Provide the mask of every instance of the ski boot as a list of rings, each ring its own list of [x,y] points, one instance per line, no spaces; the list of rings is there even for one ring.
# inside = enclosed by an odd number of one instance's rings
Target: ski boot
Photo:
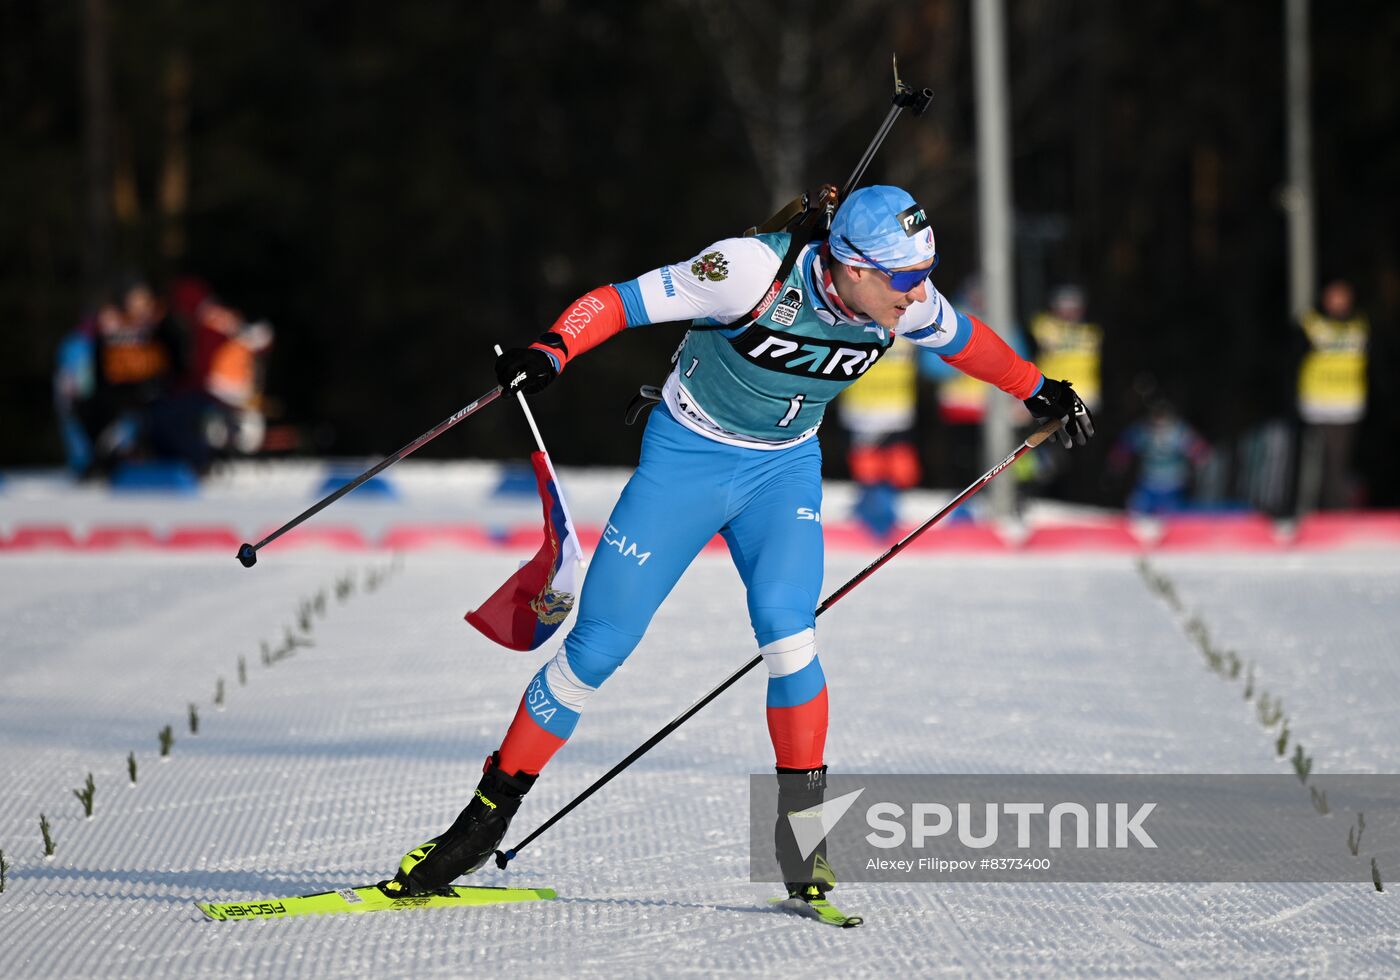
[[[470,802],[447,831],[410,851],[402,859],[395,877],[380,886],[390,896],[417,896],[442,890],[461,875],[473,872],[485,864],[502,839],[525,794],[537,779],[537,775],[518,773],[509,776],[499,768],[499,754],[494,752],[486,761],[483,777]]]
[[[815,769],[798,769],[776,768],[779,778],[778,811],[775,823],[775,847],[779,866],[783,874],[789,897],[810,901],[823,898],[835,885],[835,878],[827,859],[827,842],[824,836],[805,857],[796,839],[789,817],[818,809],[824,800],[827,768],[823,766]],[[814,815],[797,817],[798,819],[820,819]]]
[[[827,925],[849,928],[861,925],[864,920],[859,916],[847,916],[832,904],[825,896],[835,885],[835,877],[827,858],[827,839],[823,836],[804,857],[790,818],[817,821],[820,815],[810,812],[820,808],[824,801],[827,769],[823,767],[807,770],[778,768],[779,786],[777,819],[775,825],[775,844],[779,865],[785,880],[788,898],[771,900],[780,908]],[[803,834],[802,839],[810,843],[812,835]]]

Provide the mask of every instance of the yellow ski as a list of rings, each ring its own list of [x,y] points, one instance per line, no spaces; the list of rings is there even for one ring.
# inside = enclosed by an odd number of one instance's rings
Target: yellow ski
[[[774,898],[769,900],[771,905],[778,909],[784,910],[827,925],[845,928],[857,927],[864,923],[861,916],[847,916],[823,897],[810,900],[798,897],[790,897],[786,899]]]
[[[556,899],[556,892],[549,888],[524,888],[469,886],[454,886],[435,893],[413,897],[391,897],[376,884],[293,897],[218,903],[195,903],[208,918],[219,921],[279,918],[321,914],[360,913],[408,909],[477,906]]]

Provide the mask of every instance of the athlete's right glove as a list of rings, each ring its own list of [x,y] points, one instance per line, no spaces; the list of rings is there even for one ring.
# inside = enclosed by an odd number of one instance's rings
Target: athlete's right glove
[[[567,356],[562,339],[555,333],[545,333],[537,342],[526,348],[511,348],[499,355],[495,362],[495,370],[498,382],[507,392],[519,391],[529,395],[542,390],[559,375],[558,362],[562,362]],[[550,348],[557,349],[563,356],[551,355]]]
[[[1033,417],[1039,422],[1051,419],[1060,419],[1064,426],[1056,433],[1063,447],[1072,448],[1074,444],[1083,445],[1094,435],[1093,418],[1087,407],[1068,381],[1058,381],[1045,378],[1036,394],[1024,400],[1024,404]]]

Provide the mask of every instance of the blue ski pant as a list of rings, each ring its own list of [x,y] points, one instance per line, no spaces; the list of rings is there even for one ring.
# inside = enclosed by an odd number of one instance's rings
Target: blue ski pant
[[[662,404],[653,411],[644,436],[639,464],[614,508],[593,557],[581,591],[577,621],[560,650],[531,680],[501,751],[505,771],[536,772],[572,733],[585,703],[639,644],[654,614],[689,565],[717,532],[723,536],[746,589],[749,620],[769,672],[768,723],[780,767],[811,768],[821,765],[826,729],[826,684],[815,650],[815,615],[823,574],[821,451],[815,438],[788,449],[768,450],[726,445],[697,434],[676,421]]]

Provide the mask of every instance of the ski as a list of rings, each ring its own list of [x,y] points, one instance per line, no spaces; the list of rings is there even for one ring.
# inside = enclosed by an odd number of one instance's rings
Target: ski
[[[833,904],[824,898],[809,901],[798,897],[770,899],[770,904],[779,909],[797,914],[824,924],[844,928],[854,928],[863,924],[863,918],[859,916],[848,916],[839,911]]]
[[[453,886],[427,895],[394,897],[385,893],[379,885],[368,885],[293,897],[219,903],[196,902],[197,907],[209,918],[217,921],[280,918],[322,914],[359,913],[425,908],[478,906],[555,899],[557,893],[551,888],[520,888],[485,886]]]

